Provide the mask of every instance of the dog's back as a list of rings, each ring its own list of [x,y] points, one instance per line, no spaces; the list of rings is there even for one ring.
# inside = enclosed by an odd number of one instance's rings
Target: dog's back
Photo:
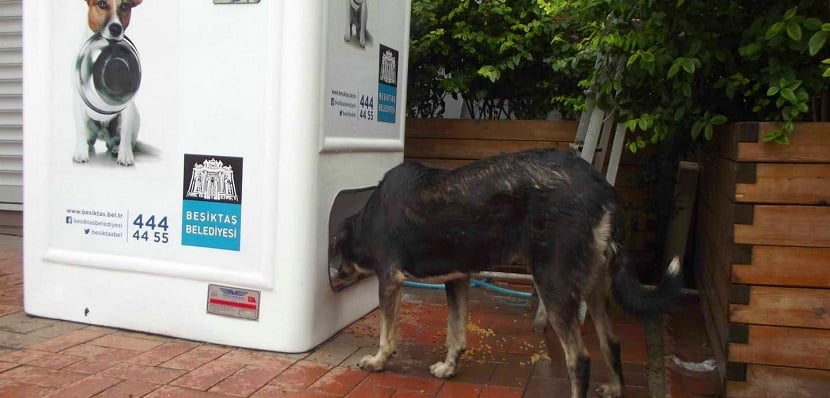
[[[365,211],[380,211],[368,218],[386,225],[378,230],[383,236],[371,237],[372,241],[386,240],[384,244],[402,251],[406,260],[402,267],[415,277],[429,277],[455,272],[467,272],[485,269],[498,263],[518,258],[527,259],[538,243],[560,240],[589,241],[588,235],[606,211],[612,211],[617,222],[615,192],[586,162],[567,152],[540,149],[493,157],[451,170],[440,170],[414,163],[405,163],[387,172],[371,201],[377,201],[376,206],[369,205]]]

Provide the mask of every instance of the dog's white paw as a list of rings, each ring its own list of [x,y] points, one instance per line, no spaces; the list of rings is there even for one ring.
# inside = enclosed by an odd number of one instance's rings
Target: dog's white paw
[[[449,378],[455,375],[457,368],[456,366],[450,365],[444,362],[438,362],[430,366],[430,372],[434,377],[441,378]]]
[[[385,361],[378,358],[372,355],[365,355],[358,363],[358,368],[369,371],[376,372],[383,370],[384,364],[385,366]]]
[[[622,387],[618,384],[601,384],[596,390],[597,394],[601,397],[606,398],[617,398],[622,396]]]
[[[76,150],[73,156],[73,161],[77,163],[84,163],[88,162],[90,158],[88,149],[86,148],[82,148],[84,149],[76,149]]]
[[[133,151],[127,151],[119,150],[117,161],[120,165],[125,166],[130,166],[134,164],[134,156],[132,152]]]

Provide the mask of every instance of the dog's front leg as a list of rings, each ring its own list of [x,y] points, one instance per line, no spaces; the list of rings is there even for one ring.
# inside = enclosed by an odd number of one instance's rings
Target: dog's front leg
[[[460,279],[449,281],[445,283],[449,314],[448,321],[448,328],[446,340],[447,353],[444,361],[436,363],[430,366],[430,373],[434,376],[440,378],[448,378],[453,376],[457,373],[459,360],[462,354],[466,349],[466,330],[468,318],[468,306],[469,278]]]
[[[368,2],[364,1],[360,8],[360,18],[359,39],[359,43],[361,48],[365,48],[366,44],[366,39],[368,15]]]
[[[137,109],[134,104],[130,104],[121,114],[118,121],[118,126],[116,126],[120,131],[120,141],[118,149],[117,162],[123,166],[130,166],[134,164],[134,155],[133,151],[137,138],[138,131],[140,127],[140,121]]]
[[[346,31],[344,36],[344,40],[348,43],[351,39],[352,33],[352,16],[353,12],[350,0],[346,0],[347,5],[346,8]]]
[[[379,276],[379,304],[381,319],[381,326],[378,352],[374,355],[368,355],[362,358],[358,363],[358,367],[365,370],[374,371],[382,371],[387,360],[396,350],[397,327],[401,290],[402,285],[405,278],[400,271],[396,270],[384,276]]]
[[[85,163],[89,161],[90,157],[90,153],[93,149],[96,138],[96,131],[91,128],[89,124],[94,124],[86,115],[86,111],[80,104],[80,100],[77,100],[75,108],[76,118],[75,122],[76,126],[76,137],[75,148],[73,156],[73,161],[77,163]]]

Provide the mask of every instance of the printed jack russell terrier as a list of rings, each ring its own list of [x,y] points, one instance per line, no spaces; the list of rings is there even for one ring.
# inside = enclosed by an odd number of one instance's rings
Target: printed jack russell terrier
[[[355,33],[358,37],[361,48],[365,48],[366,44],[368,10],[368,0],[346,0],[347,4],[346,10],[346,33],[343,39],[347,42],[351,40],[352,34],[352,27],[355,26]]]
[[[117,157],[117,162],[124,166],[134,165],[134,149],[140,124],[139,114],[132,97],[137,89],[138,83],[135,78],[123,74],[132,73],[139,68],[137,59],[119,55],[109,60],[95,61],[91,67],[96,89],[106,90],[109,97],[105,104],[114,106],[102,109],[87,99],[81,87],[76,98],[76,142],[73,160],[78,163],[86,163],[94,151],[94,145],[98,138],[106,142],[109,153]],[[124,50],[113,45],[126,41],[125,32],[130,23],[132,8],[141,4],[143,0],[85,0],[88,7],[88,26],[95,35],[89,40],[105,40],[116,54],[123,54]],[[79,57],[78,65],[82,64]]]

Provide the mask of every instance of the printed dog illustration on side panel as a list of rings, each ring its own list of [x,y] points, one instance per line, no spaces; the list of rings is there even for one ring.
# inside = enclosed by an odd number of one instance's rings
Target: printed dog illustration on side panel
[[[140,125],[139,114],[133,98],[140,82],[140,65],[132,43],[125,37],[125,32],[130,23],[132,9],[141,4],[143,0],[85,0],[88,8],[87,23],[94,35],[90,38],[79,56],[76,67],[78,71],[78,95],[76,99],[76,139],[73,161],[77,163],[87,163],[94,152],[95,142],[100,139],[105,142],[109,153],[114,156],[120,165],[129,166],[134,164],[134,150]]]

